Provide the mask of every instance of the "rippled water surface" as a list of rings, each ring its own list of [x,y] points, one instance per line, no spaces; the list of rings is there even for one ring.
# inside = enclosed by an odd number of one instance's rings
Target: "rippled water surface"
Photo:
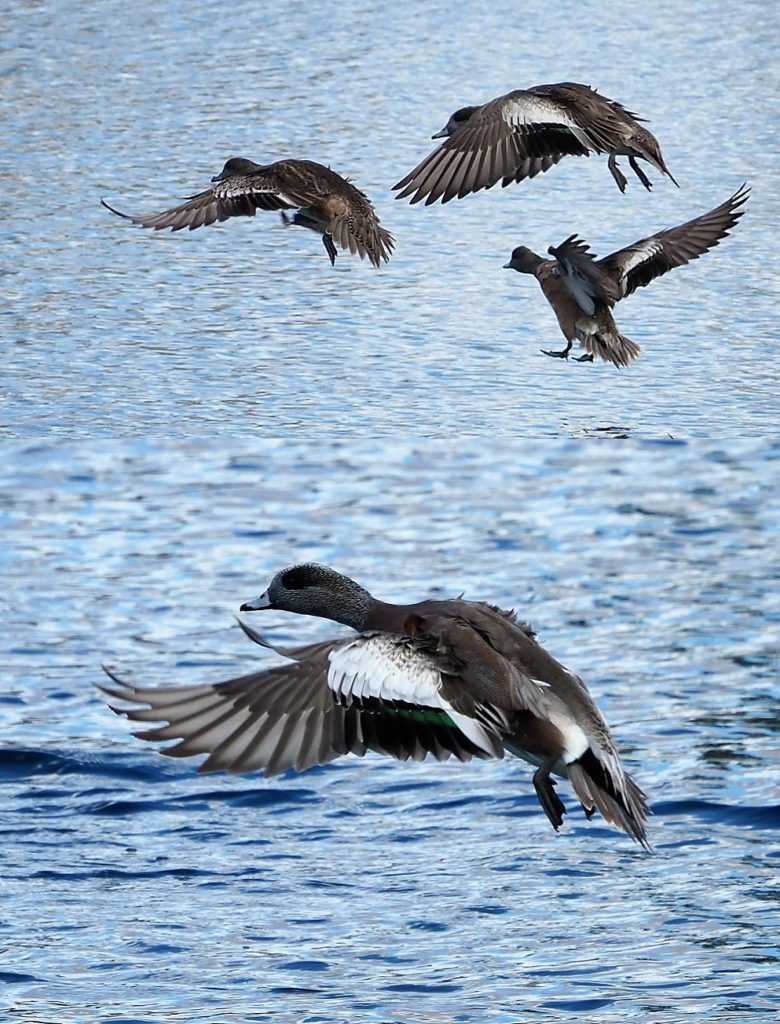
[[[596,1022],[769,1021],[780,1008],[777,891],[780,814],[778,787],[778,446],[760,442],[645,445],[623,449],[571,441],[541,450],[521,442],[497,455],[482,448],[413,443],[254,444],[247,440],[223,446],[7,443],[0,470],[0,657],[3,666],[0,828],[3,833],[0,1018],[11,1021],[122,1024],[282,1022]],[[388,600],[464,592],[519,609],[555,655],[583,675],[614,728],[629,767],[652,797],[654,855],[646,855],[615,831],[578,813],[567,784],[560,787],[570,812],[561,835],[552,832],[535,799],[528,766],[518,761],[403,765],[373,757],[279,778],[198,776],[192,763],[164,759],[107,710],[95,688],[103,660],[139,682],[183,684],[238,675],[266,660],[241,634],[232,615],[282,565],[305,558],[333,563]],[[330,636],[332,624],[273,612],[251,619],[276,643]]]
[[[733,436],[768,431],[776,421],[778,265],[776,143],[778,14],[766,2],[538,3],[354,2],[171,2],[12,2],[0,41],[0,102],[3,112],[2,326],[4,357],[0,428],[8,435],[206,433],[219,428],[312,435],[420,433],[575,435],[604,432],[656,437]],[[426,209],[395,202],[389,187],[424,156],[452,109],[520,87],[568,79],[590,82],[650,119],[681,190],[664,179],[649,195],[633,177],[625,196],[618,193],[602,158],[570,160],[529,183]],[[555,319],[533,280],[500,269],[521,242],[541,252],[577,230],[602,254],[710,209],[747,180],[755,187],[747,214],[724,246],[620,304],[618,323],[643,349],[642,359],[626,371],[547,359],[538,350],[562,344]],[[294,155],[328,163],[366,189],[398,243],[394,260],[379,273],[345,256],[331,269],[318,238],[309,232],[283,229],[275,213],[196,232],[150,234],[114,218],[98,205],[101,196],[131,213],[155,210],[202,189],[233,153],[264,162]]]

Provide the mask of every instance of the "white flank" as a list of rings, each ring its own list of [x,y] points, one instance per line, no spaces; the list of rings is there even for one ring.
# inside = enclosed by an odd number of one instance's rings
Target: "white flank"
[[[414,650],[400,638],[379,634],[371,636],[364,636],[332,650],[329,656],[328,685],[336,696],[347,703],[354,699],[373,697],[389,702],[402,701],[415,707],[438,709],[446,712],[461,732],[475,745],[495,757],[496,746],[483,726],[474,719],[455,711],[440,693],[441,677],[439,672],[424,655]]]
[[[590,745],[588,738],[580,726],[567,714],[559,714],[550,707],[548,714],[550,722],[557,727],[564,739],[564,747],[562,758],[566,764],[576,760],[583,755]]]

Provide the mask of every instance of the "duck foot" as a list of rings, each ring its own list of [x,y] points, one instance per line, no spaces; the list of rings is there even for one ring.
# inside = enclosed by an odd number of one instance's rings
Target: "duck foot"
[[[555,781],[550,777],[549,770],[545,767],[541,767],[534,773],[533,784],[541,806],[556,831],[563,825],[563,816],[566,812],[566,807],[555,792]]]
[[[629,163],[630,165],[641,182],[648,191],[652,191],[652,183],[638,164],[634,156],[629,156]]]
[[[608,160],[608,167],[621,193],[625,193],[627,184],[627,180],[617,165],[615,154],[611,154]]]
[[[335,265],[337,250],[330,235],[326,234],[322,234],[322,240],[330,259],[332,265]]]
[[[581,362],[579,363],[587,362],[592,363],[594,360],[594,353],[587,353],[578,357],[574,357],[574,361]]]
[[[539,350],[544,354],[551,357],[561,358],[568,359],[571,346],[570,344],[568,347],[563,350],[558,351],[548,350]]]

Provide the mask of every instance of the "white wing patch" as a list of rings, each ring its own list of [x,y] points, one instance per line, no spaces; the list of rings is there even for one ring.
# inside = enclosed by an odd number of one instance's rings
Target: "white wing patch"
[[[368,698],[380,699],[387,702],[400,701],[416,707],[438,709],[446,713],[458,729],[477,747],[492,756],[496,756],[496,741],[476,719],[457,712],[441,695],[441,674],[427,657],[409,646],[402,638],[378,634],[373,636],[364,636],[330,651],[327,683],[337,699],[346,704]]]
[[[568,128],[581,144],[590,150],[596,150],[596,146],[587,134],[572,116],[561,106],[557,104],[552,100],[542,97],[528,95],[521,98],[515,98],[507,101],[504,106],[503,117],[510,124],[516,127],[532,124],[557,124]]]
[[[652,258],[663,251],[664,247],[662,242],[657,239],[653,239],[634,247],[633,247],[629,258],[620,264],[621,278],[625,279],[630,272],[638,266]]]

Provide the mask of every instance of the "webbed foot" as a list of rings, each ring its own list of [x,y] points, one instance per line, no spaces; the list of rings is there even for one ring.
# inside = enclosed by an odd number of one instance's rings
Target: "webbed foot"
[[[615,155],[611,154],[608,160],[608,167],[621,193],[625,193],[627,184],[627,180],[620,169],[617,164]]]
[[[335,265],[337,250],[330,235],[326,234],[322,234],[322,239],[332,265]]]
[[[630,165],[641,182],[649,192],[652,188],[652,183],[645,174],[641,167],[638,164],[634,156],[629,156],[629,163]]]
[[[571,346],[570,344],[568,347],[563,350],[558,351],[548,350],[539,350],[544,354],[551,357],[561,358],[568,359]]]
[[[545,767],[541,767],[534,773],[533,783],[540,803],[548,818],[556,831],[563,825],[563,817],[566,812],[565,806],[555,791],[555,781],[550,777],[549,770]]]

